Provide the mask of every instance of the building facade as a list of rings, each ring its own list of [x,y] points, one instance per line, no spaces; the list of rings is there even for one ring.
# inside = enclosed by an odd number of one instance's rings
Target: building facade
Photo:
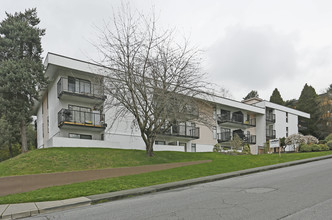
[[[108,98],[105,94],[103,88],[103,72],[100,67],[90,63],[48,52],[45,62],[45,73],[50,81],[49,87],[41,92],[41,98],[35,106],[35,112],[37,116],[37,142],[38,148],[57,147],[97,147],[131,149],[145,149],[145,145],[140,135],[139,129],[132,126],[133,117],[129,115],[125,119],[113,120],[115,114],[113,109],[105,109],[105,103]],[[154,147],[154,151],[212,152],[214,144],[219,143],[223,146],[227,147],[234,136],[238,135],[243,141],[249,144],[253,154],[258,153],[258,149],[269,139],[279,138],[298,133],[298,117],[310,118],[309,114],[259,99],[252,99],[241,102],[209,94],[204,101],[210,104],[200,106],[200,110],[211,115],[211,126],[193,121],[189,121],[173,125],[168,131],[158,134]]]

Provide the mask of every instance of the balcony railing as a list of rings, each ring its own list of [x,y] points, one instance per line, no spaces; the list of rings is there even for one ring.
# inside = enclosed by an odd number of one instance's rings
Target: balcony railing
[[[266,114],[266,121],[269,122],[275,123],[275,114],[268,113],[270,114]]]
[[[86,112],[82,111],[65,109],[61,109],[58,113],[58,126],[60,127],[64,125],[71,125],[88,127],[101,128],[106,129],[107,125],[104,120],[105,120],[105,115],[97,112]]]
[[[231,132],[222,132],[217,134],[218,142],[219,143],[225,142],[229,142],[229,141],[233,140],[234,137],[231,134]],[[256,135],[244,135],[242,138],[243,142],[245,143],[252,144],[256,144]]]
[[[266,132],[266,138],[269,139],[275,139],[276,137],[276,131],[274,130],[267,129]]]
[[[61,77],[57,84],[57,90],[58,98],[60,98],[63,94],[67,94],[80,96],[105,100],[106,98],[103,87],[101,84],[94,84],[89,81],[75,78],[69,80],[69,79],[65,77]]]
[[[161,135],[172,136],[176,136],[190,138],[198,139],[200,136],[200,132],[199,127],[193,126],[188,126],[185,124],[183,125],[173,125],[171,126],[167,129],[161,129],[159,133]]]
[[[255,127],[256,125],[256,118],[251,118],[248,120],[244,121],[243,115],[237,114],[233,114],[232,116],[228,114],[223,115],[219,114],[217,119],[219,124],[228,123],[240,124],[243,125]]]

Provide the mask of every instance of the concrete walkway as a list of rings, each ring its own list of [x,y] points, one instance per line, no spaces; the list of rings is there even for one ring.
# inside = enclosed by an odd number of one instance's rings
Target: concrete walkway
[[[74,183],[100,179],[107,178],[139,174],[148,172],[164,170],[179,167],[198,164],[204,163],[211,162],[211,160],[205,160],[201,161],[195,161],[174,163],[170,163],[150,165],[131,167],[112,168],[106,169],[93,170],[83,171],[65,172],[57,173],[41,174],[27,175],[18,176],[0,177],[0,196],[3,196],[11,194],[26,192],[42,188],[53,186],[64,185]]]
[[[312,162],[327,159],[332,159],[332,155],[328,155],[326,156],[318,157],[283,163],[261,167],[254,168],[221,174],[203,177],[181,181],[145,187],[109,193],[101,194],[58,201],[38,202],[16,204],[0,205],[0,219],[14,219],[33,216],[37,214],[69,209],[76,207],[89,205],[104,202],[116,200],[128,197],[140,195],[182,187],[197,184],[221,180],[244,175],[270,170]]]

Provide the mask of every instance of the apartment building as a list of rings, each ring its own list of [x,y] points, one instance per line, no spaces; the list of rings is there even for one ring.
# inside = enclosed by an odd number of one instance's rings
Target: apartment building
[[[37,140],[38,148],[57,147],[97,147],[131,149],[145,149],[145,145],[140,135],[139,129],[132,126],[133,116],[128,115],[125,119],[112,120],[114,116],[114,109],[105,109],[105,102],[108,98],[105,94],[103,88],[103,72],[99,66],[83,61],[48,52],[45,62],[45,73],[50,81],[48,88],[41,92],[41,98],[34,108],[37,116]],[[210,127],[193,119],[186,122],[174,124],[166,131],[162,132],[157,136],[154,147],[154,151],[167,151],[208,152],[213,150],[213,146],[217,143],[227,146],[236,133],[241,139],[250,145],[252,153],[257,153],[259,147],[264,145],[267,140],[287,136],[298,132],[298,117],[310,118],[309,114],[259,99],[252,99],[241,102],[213,95],[209,95],[204,98],[209,105],[202,105],[200,110],[210,113],[212,122]]]

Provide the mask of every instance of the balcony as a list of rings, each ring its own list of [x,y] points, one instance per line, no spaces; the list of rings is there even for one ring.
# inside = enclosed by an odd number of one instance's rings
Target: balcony
[[[277,138],[276,137],[276,131],[275,130],[271,130],[267,129],[266,132],[266,137],[268,140],[273,139]]]
[[[271,123],[275,123],[275,117],[276,119],[275,114],[268,113],[267,115],[266,113],[266,122]]]
[[[159,135],[167,136],[171,136],[187,138],[192,139],[199,139],[200,135],[200,132],[199,127],[192,126],[188,126],[185,124],[181,125],[173,125],[171,126],[167,129],[161,129],[159,133]]]
[[[58,113],[58,127],[72,127],[74,126],[84,128],[89,128],[104,130],[107,126],[107,125],[104,120],[105,119],[105,115],[104,114],[100,114],[98,111],[94,112],[88,112],[73,110],[65,109],[61,109]]]
[[[83,101],[86,100],[90,102],[91,102],[91,99],[101,103],[105,101],[106,97],[104,94],[103,86],[100,84],[94,84],[87,80],[79,79],[70,77],[66,78],[67,77],[61,77],[57,84],[57,90],[58,98],[65,98],[65,97],[79,101]]]
[[[252,127],[256,127],[256,118],[251,118],[248,120],[244,121],[243,115],[237,114],[232,114],[232,116],[229,114],[219,114],[217,120],[218,124],[225,126],[237,128],[243,128]]]
[[[232,137],[231,132],[222,132],[217,134],[218,142],[219,143],[228,142],[232,140],[233,140],[233,135]],[[243,142],[245,143],[252,144],[256,144],[256,135],[244,135],[242,138]]]

